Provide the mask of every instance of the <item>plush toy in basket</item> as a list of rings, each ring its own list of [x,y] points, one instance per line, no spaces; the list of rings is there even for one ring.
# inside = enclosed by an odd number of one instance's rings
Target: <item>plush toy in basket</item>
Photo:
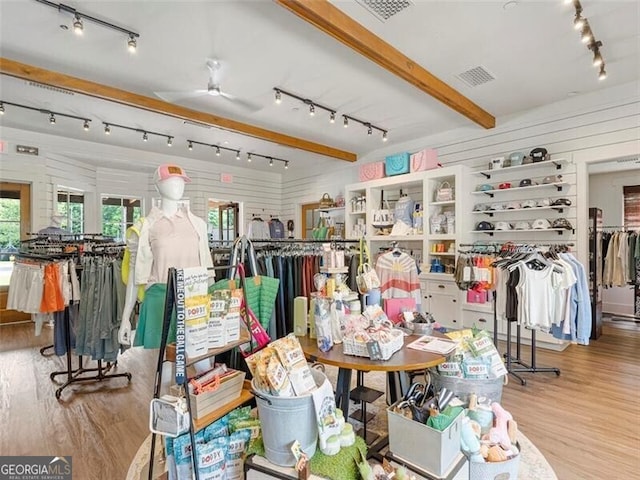
[[[404,341],[404,337],[401,330],[394,328],[393,323],[389,320],[379,305],[373,305],[368,307],[362,315],[352,317],[345,326],[343,341],[343,352],[348,355],[367,357],[376,360],[388,360],[394,353],[402,348]]]

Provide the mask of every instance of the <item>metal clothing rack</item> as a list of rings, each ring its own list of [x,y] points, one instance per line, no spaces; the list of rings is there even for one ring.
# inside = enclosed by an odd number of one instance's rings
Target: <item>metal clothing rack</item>
[[[127,378],[130,382],[133,376],[128,372],[120,373],[108,373],[113,367],[117,365],[117,362],[108,362],[104,366],[102,360],[97,360],[97,368],[88,368],[83,365],[83,355],[78,355],[78,367],[74,369],[72,359],[71,334],[71,325],[69,311],[67,306],[64,311],[65,332],[66,362],[66,370],[56,371],[50,373],[50,380],[54,382],[58,376],[66,375],[66,381],[56,389],[55,394],[56,399],[60,399],[65,388],[75,383],[94,381],[100,381],[113,378]],[[76,253],[70,254],[57,254],[54,256],[46,256],[39,254],[22,252],[15,255],[19,258],[26,258],[55,261],[55,260],[77,256]],[[42,356],[49,356],[44,354],[55,346],[52,344],[41,348],[39,351]],[[95,372],[95,375],[86,376]]]
[[[157,399],[161,395],[163,364],[168,361],[165,357],[172,314],[175,310],[180,299],[178,289],[177,269],[172,267],[168,271],[167,290],[164,307],[161,338],[155,375],[153,399]],[[200,480],[197,464],[197,457],[195,435],[194,419],[189,392],[187,387],[185,397],[189,418],[189,434],[190,438],[193,473],[195,480]],[[184,386],[188,383],[187,366],[193,364],[195,360],[186,358],[186,353],[182,353],[182,361],[179,361],[180,349],[177,341],[176,346],[176,384]],[[239,345],[250,342],[253,347],[253,338],[245,316],[241,315],[249,334],[249,338],[244,338],[239,341],[220,348],[209,349],[207,353],[197,357],[197,361],[212,358],[230,350]],[[149,462],[148,480],[155,480],[153,475],[157,433],[152,433]],[[244,269],[238,268],[241,264],[237,263],[231,266],[215,267],[208,267],[207,271],[227,270],[232,267],[235,273]],[[247,302],[244,284],[245,278],[244,274],[240,272],[240,288],[242,288],[245,305]],[[248,399],[238,404],[246,403]]]

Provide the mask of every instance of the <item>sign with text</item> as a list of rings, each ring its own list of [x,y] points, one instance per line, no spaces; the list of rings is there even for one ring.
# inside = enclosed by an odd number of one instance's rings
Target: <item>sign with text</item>
[[[220,175],[220,179],[221,183],[233,183],[233,175],[228,173],[221,173]]]

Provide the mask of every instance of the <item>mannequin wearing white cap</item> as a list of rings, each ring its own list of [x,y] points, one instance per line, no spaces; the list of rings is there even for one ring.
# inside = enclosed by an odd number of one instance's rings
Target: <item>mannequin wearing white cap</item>
[[[56,211],[51,218],[51,222],[49,226],[39,230],[38,233],[40,235],[60,235],[69,234],[69,232],[61,227],[62,223],[66,216]]]
[[[140,322],[136,335],[135,345],[142,345],[146,348],[159,348],[168,267],[185,268],[200,266],[212,267],[212,261],[208,246],[207,225],[203,220],[195,216],[181,204],[186,182],[190,182],[183,169],[174,165],[162,165],[155,171],[154,182],[161,199],[160,208],[154,206],[147,216],[135,224],[127,235],[127,245],[131,254],[128,265],[127,286],[124,309],[119,334],[120,343],[128,346],[131,342],[131,316],[139,286],[144,285],[145,290],[143,302],[140,313]]]

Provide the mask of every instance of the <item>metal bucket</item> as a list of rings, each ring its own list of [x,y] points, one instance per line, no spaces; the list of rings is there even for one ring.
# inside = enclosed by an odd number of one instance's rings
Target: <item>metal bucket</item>
[[[295,465],[296,460],[290,449],[293,442],[299,441],[302,449],[310,459],[316,451],[318,433],[317,422],[313,398],[311,394],[293,397],[279,397],[257,391],[252,380],[253,392],[255,396],[261,425],[266,458],[272,463],[282,466],[290,467]],[[319,386],[328,381],[324,373],[316,369],[311,369],[316,385]]]

